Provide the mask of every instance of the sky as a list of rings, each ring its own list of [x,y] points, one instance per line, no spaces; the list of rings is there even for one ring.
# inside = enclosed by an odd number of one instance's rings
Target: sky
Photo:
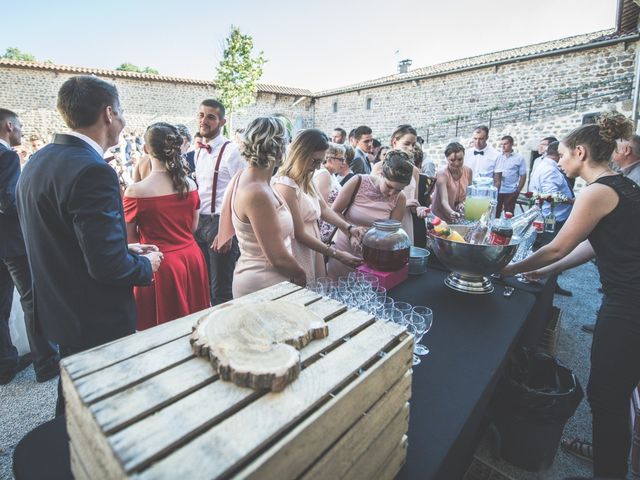
[[[3,9],[5,18],[0,36],[0,53],[10,46],[57,64],[113,69],[125,62],[156,68],[162,75],[211,80],[222,57],[224,41],[233,25],[253,37],[256,51],[263,51],[267,61],[260,82],[319,91],[344,86],[396,73],[398,60],[412,59],[412,69],[476,55],[523,46],[614,27],[617,0],[345,0],[235,0],[200,2],[153,0],[66,0],[20,0]]]

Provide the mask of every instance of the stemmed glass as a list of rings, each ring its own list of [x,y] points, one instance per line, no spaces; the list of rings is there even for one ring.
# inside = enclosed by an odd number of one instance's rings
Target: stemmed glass
[[[417,306],[412,308],[412,314],[418,315],[423,319],[424,323],[424,329],[416,340],[416,344],[415,353],[418,355],[427,355],[430,351],[428,347],[419,343],[422,339],[425,334],[431,329],[433,322],[433,313],[431,309],[427,307],[421,306]]]
[[[417,342],[418,334],[419,336],[416,325],[412,323],[407,323],[405,326],[409,334],[413,335],[414,337],[414,351],[415,353],[415,342]],[[413,366],[417,365],[421,363],[421,360],[414,352],[412,355],[412,364]]]

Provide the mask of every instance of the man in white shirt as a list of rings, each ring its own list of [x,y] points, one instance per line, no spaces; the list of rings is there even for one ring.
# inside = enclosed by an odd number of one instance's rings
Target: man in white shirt
[[[537,164],[531,175],[529,187],[531,191],[547,194],[561,193],[569,199],[573,199],[573,194],[568,185],[564,175],[559,168],[558,163],[559,158],[558,149],[559,142],[556,141],[549,144],[545,155]],[[568,217],[573,206],[569,203],[562,203],[556,205],[553,212],[556,218],[555,233],[557,233]],[[542,207],[542,212],[545,217],[551,214],[551,204],[548,202],[543,202]]]
[[[631,139],[625,140],[618,140],[617,147],[613,154],[612,159],[613,163],[617,166],[622,174],[640,185],[640,136],[636,135],[632,135]]]
[[[472,140],[473,144],[472,148],[467,149],[465,153],[464,164],[468,166],[472,169],[474,178],[480,177],[478,176],[493,178],[497,158],[499,153],[487,143],[489,132],[489,127],[482,125],[476,128],[473,133]]]
[[[221,131],[226,122],[224,106],[216,100],[208,99],[202,102],[199,108],[197,119],[203,141],[196,150],[194,156],[195,172],[201,204],[199,214],[198,226],[194,236],[204,254],[209,270],[210,291],[212,304],[216,305],[232,299],[232,289],[233,273],[239,254],[239,248],[235,235],[230,243],[219,247],[216,252],[212,248],[212,243],[218,233],[219,217],[226,188],[235,174],[246,167],[246,163],[241,156],[237,146],[222,135]]]
[[[504,210],[513,213],[518,196],[523,187],[526,180],[527,168],[524,158],[519,154],[513,151],[513,145],[514,141],[511,136],[507,135],[501,138],[500,144],[503,152],[497,157],[494,175],[494,184],[498,190],[498,201],[496,215],[498,218]]]

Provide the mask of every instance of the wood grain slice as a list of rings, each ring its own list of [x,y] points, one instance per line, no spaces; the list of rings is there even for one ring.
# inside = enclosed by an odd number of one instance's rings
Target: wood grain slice
[[[285,386],[297,378],[300,372],[300,357],[299,350],[315,339],[323,338],[328,335],[328,328],[323,319],[301,305],[282,301],[254,304],[225,305],[207,315],[200,318],[194,328],[190,341],[195,354],[208,358],[222,379],[233,382],[237,385],[257,389],[283,390]]]

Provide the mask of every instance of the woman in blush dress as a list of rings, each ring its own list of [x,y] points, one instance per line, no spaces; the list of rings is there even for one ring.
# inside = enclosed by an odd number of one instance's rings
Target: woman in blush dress
[[[381,175],[359,175],[348,181],[339,194],[332,207],[337,212],[342,212],[348,205],[355,191],[355,199],[346,214],[346,220],[354,225],[365,228],[371,227],[376,220],[389,219],[401,221],[405,212],[406,199],[403,191],[412,179],[414,166],[406,153],[398,150],[392,150],[387,154],[387,158],[383,164]],[[360,255],[360,246],[345,235],[343,231],[338,231],[335,238],[336,248]],[[327,266],[329,276],[335,279],[350,272],[352,268],[330,259]]]
[[[294,221],[294,240],[292,244],[294,257],[303,268],[309,281],[326,275],[324,255],[335,259],[339,262],[353,268],[362,263],[361,259],[351,254],[324,244],[320,237],[319,220],[323,220],[339,228],[346,236],[360,238],[364,231],[356,229],[330,208],[314,186],[313,179],[314,172],[322,164],[329,146],[328,138],[321,130],[309,129],[297,134],[292,143],[286,159],[277,176],[272,179],[273,188],[285,199]]]
[[[473,174],[472,169],[464,164],[465,149],[460,143],[452,142],[445,148],[445,156],[447,160],[447,166],[442,169],[437,173],[435,189],[432,198],[432,212],[446,221],[450,223],[454,223],[462,217],[461,211],[463,210],[467,192],[467,188],[472,184]]]
[[[181,150],[183,139],[175,127],[167,123],[157,123],[150,126],[145,133],[145,151],[151,160],[151,172],[145,179],[128,187],[123,200],[129,243],[156,244],[165,256],[159,269],[154,275],[154,282],[150,286],[134,288],[138,317],[137,329],[142,330],[209,307],[208,279],[205,260],[193,236],[198,218],[198,210],[200,202],[195,183],[187,177],[182,165]]]
[[[252,121],[239,139],[241,153],[247,162],[248,167],[234,176],[226,192],[221,213],[219,234],[214,244],[214,249],[231,241],[234,233],[238,240],[240,255],[234,271],[233,284],[233,297],[236,298],[287,280],[302,286],[306,285],[306,274],[292,255],[291,245],[294,229],[293,219],[285,201],[270,184],[273,169],[280,164],[286,147],[288,135],[285,127],[281,120],[275,117],[259,117]]]

